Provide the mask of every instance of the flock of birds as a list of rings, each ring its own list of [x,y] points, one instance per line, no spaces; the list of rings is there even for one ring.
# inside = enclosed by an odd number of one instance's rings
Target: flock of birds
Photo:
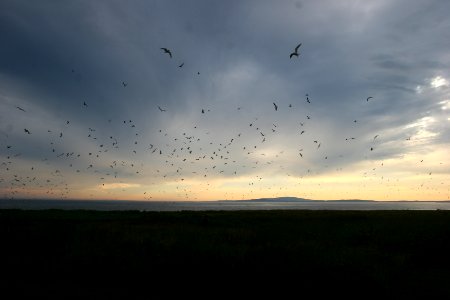
[[[181,199],[196,200],[201,191],[193,189],[187,182],[192,178],[200,179],[204,191],[214,190],[213,178],[239,176],[243,174],[252,174],[247,184],[247,194],[237,195],[224,195],[237,198],[251,198],[254,192],[264,190],[274,196],[284,196],[283,188],[276,184],[262,184],[266,179],[260,171],[269,166],[277,166],[278,171],[290,176],[288,165],[291,158],[284,150],[268,154],[266,145],[271,141],[276,141],[277,136],[283,131],[283,125],[279,122],[269,122],[256,118],[245,127],[235,132],[230,130],[226,139],[218,140],[219,135],[195,124],[178,132],[160,129],[156,129],[154,141],[147,140],[141,125],[131,119],[121,120],[108,119],[104,121],[117,127],[119,123],[126,132],[126,136],[116,134],[117,129],[109,131],[88,127],[85,133],[89,143],[93,148],[67,151],[65,137],[70,134],[72,123],[66,120],[61,129],[47,129],[48,145],[39,162],[34,165],[25,165],[18,163],[21,159],[20,146],[11,144],[8,134],[4,134],[2,141],[7,152],[0,166],[0,187],[4,198],[24,197],[36,195],[51,197],[73,198],[73,174],[91,179],[95,177],[100,188],[119,182],[123,192],[127,191],[127,182],[140,176],[145,180],[151,178],[153,186],[133,197],[148,199],[160,198],[166,192],[169,196],[175,192]],[[295,150],[297,159],[304,160],[307,152],[323,150],[323,142],[314,137],[309,143],[308,151],[301,147]],[[294,135],[300,138],[306,136],[312,117],[309,113],[299,123]],[[298,178],[298,185],[304,177],[314,174],[314,166],[306,163],[304,174]],[[376,134],[366,152],[370,153],[375,150],[375,144],[380,135]],[[385,165],[382,164],[364,172],[361,176],[368,176]],[[169,114],[170,110],[162,105],[155,105],[160,114]],[[288,58],[299,57],[300,42]],[[175,182],[170,191],[165,191],[164,182]],[[159,48],[172,59],[174,53],[167,48]],[[80,108],[87,111],[91,109],[87,101],[83,101]],[[23,133],[28,136],[34,134],[32,128],[23,128]],[[211,113],[211,109],[199,108],[199,114],[203,115]],[[313,105],[310,95],[305,94],[305,105]],[[281,104],[276,101],[272,101],[274,111],[278,112]],[[27,114],[29,110],[19,106],[14,107],[21,113]],[[330,154],[320,152],[324,161],[329,161]],[[354,136],[345,138],[346,143],[358,138]],[[128,88],[128,82],[122,81],[123,88]],[[375,97],[370,96],[365,99],[367,103]],[[294,110],[294,106],[290,103],[287,108]],[[91,193],[85,196],[95,197],[95,192]],[[236,111],[242,111],[243,107],[237,106]],[[337,167],[336,172],[342,171],[342,167]],[[112,190],[110,197],[118,191]],[[184,67],[184,61],[178,67]],[[343,154],[334,159],[343,158]],[[301,143],[307,144],[308,140]]]

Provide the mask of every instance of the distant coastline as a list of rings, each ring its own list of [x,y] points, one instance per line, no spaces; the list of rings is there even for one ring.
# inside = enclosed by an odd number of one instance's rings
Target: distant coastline
[[[236,201],[257,202],[305,202],[318,201],[337,202],[335,201],[342,202],[385,202],[383,201],[370,200],[354,199],[350,199],[330,200],[318,200],[302,198],[292,197],[279,197],[275,198],[260,198],[254,199],[234,200],[226,200],[229,201]]]

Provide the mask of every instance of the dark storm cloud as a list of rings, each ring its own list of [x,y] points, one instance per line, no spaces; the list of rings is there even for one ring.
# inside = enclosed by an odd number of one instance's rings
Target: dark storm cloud
[[[124,159],[126,166],[144,164],[158,170],[166,168],[167,152],[182,148],[186,135],[201,139],[196,145],[198,151],[213,152],[234,138],[232,159],[243,165],[267,158],[255,171],[276,169],[268,156],[285,160],[282,164],[300,176],[310,167],[320,172],[370,159],[388,159],[416,149],[404,144],[405,139],[425,129],[435,134],[423,142],[431,145],[448,142],[450,121],[439,103],[449,98],[448,86],[432,87],[431,82],[438,76],[448,80],[450,27],[447,15],[450,5],[445,1],[179,1],[38,1],[3,1],[0,5],[0,96],[3,110],[8,111],[0,120],[3,144],[14,144],[29,159],[51,156],[45,151],[84,153],[98,151],[100,145],[110,145],[116,139],[121,147],[100,155],[96,168],[107,168],[112,161]],[[191,173],[208,167],[209,163],[183,167]],[[149,156],[150,143],[163,152],[162,156]],[[300,42],[299,57],[290,59],[289,55]],[[83,154],[83,167],[91,165],[90,158]],[[171,59],[160,47],[170,48],[173,55]],[[32,136],[23,136],[23,128],[30,128]],[[435,121],[423,123],[419,120],[432,116]],[[257,146],[252,155],[242,149]],[[301,159],[296,151],[303,148],[305,156]],[[17,110],[16,106],[25,107],[27,115]],[[122,171],[132,177],[133,172],[124,167]],[[241,172],[254,172],[247,165]],[[275,113],[272,102],[277,102],[279,108]],[[64,140],[58,138],[58,132],[64,132]],[[233,173],[228,165],[225,174]],[[305,102],[307,93],[312,103]]]
[[[158,102],[159,97],[182,106],[185,101],[176,101],[172,98],[182,98],[161,90],[160,85],[173,86],[176,81],[183,80],[178,73],[168,72],[161,59],[155,60],[159,50],[158,42],[173,48],[177,63],[185,60],[191,74],[201,71],[209,75],[231,62],[249,58],[267,66],[269,71],[287,80],[300,71],[293,71],[289,60],[274,58],[276,54],[287,53],[287,49],[281,47],[280,40],[287,45],[286,34],[276,28],[266,32],[262,17],[270,19],[270,15],[261,16],[257,6],[252,8],[254,3],[248,2],[241,5],[217,2],[208,2],[191,5],[184,2],[152,2],[147,7],[143,1],[127,5],[117,2],[91,4],[87,2],[80,2],[76,4],[55,6],[51,3],[30,4],[10,2],[6,4],[4,28],[8,42],[3,57],[8,57],[2,67],[4,72],[29,81],[55,96],[52,105],[60,103],[59,97],[73,97],[73,104],[80,98],[86,98],[95,102],[115,103],[115,107],[123,106],[117,99],[121,81],[128,80],[139,92],[120,96],[134,98],[144,98],[148,90],[151,102]],[[351,35],[339,34],[339,26],[333,27],[333,23],[320,23],[313,30],[298,28],[298,40],[305,35],[317,37],[304,53],[302,67],[319,69],[320,77],[308,78],[304,71],[300,79],[321,89],[324,85],[328,91],[336,92],[342,84],[338,79],[349,80],[347,73],[354,74],[354,65],[347,61],[355,56],[352,50]],[[347,53],[340,64],[329,64],[330,57],[339,57],[343,51]],[[318,12],[310,3],[302,6],[295,2],[295,8],[302,7]],[[291,3],[283,3],[281,9],[292,9]],[[346,87],[354,92],[359,82]],[[334,95],[342,101],[347,100],[341,94]],[[144,80],[138,76],[142,74],[150,88],[144,85]],[[112,109],[110,105],[103,105],[102,109]],[[297,9],[299,19],[305,16]],[[78,84],[73,83],[71,76],[78,80]],[[143,101],[132,99],[142,106]],[[345,22],[337,14],[338,22]],[[263,3],[263,14],[268,4]],[[341,48],[346,42],[350,48]],[[288,45],[293,48],[297,40]],[[320,68],[324,60],[326,69]],[[337,12],[343,14],[341,10],[335,8]]]

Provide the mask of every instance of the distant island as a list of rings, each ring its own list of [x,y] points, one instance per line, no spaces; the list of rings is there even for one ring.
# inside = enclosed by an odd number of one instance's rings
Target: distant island
[[[375,200],[371,200],[351,199],[331,200],[317,200],[309,199],[294,197],[278,197],[274,198],[260,198],[256,199],[240,200],[227,200],[229,201],[250,202],[308,202],[317,201],[336,202],[376,202]]]

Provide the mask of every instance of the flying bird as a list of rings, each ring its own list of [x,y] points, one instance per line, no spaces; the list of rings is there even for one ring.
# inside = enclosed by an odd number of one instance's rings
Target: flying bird
[[[182,63],[177,67],[182,68],[184,66],[184,62]]]
[[[368,96],[366,100],[367,102],[374,97],[370,96],[369,97]]]
[[[275,111],[277,111],[278,107],[276,103],[273,103]]]
[[[169,54],[170,58],[172,58],[172,54],[170,50],[166,48],[159,48],[165,52],[163,53],[165,53]]]
[[[302,44],[301,43],[299,44],[295,47],[294,53],[293,51],[290,55],[290,59],[291,58],[294,56],[298,57],[299,56],[298,51],[299,48]]]
[[[31,132],[27,129],[25,127],[24,132],[26,132],[27,134],[31,134]]]
[[[122,83],[124,87],[125,87],[129,84],[123,81]]]
[[[16,108],[24,112],[26,112],[24,109],[18,106],[16,106]]]
[[[166,110],[161,108],[159,105],[158,108],[161,112],[165,112]]]
[[[83,105],[83,106],[87,107],[88,106],[86,102],[84,100]]]

